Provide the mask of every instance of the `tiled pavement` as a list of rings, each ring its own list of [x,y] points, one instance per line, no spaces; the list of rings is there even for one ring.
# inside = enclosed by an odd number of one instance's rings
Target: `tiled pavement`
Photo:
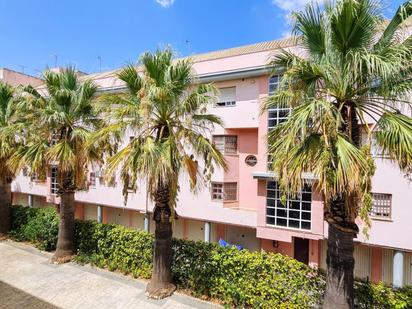
[[[146,284],[145,282],[107,271],[70,263],[62,265],[49,264],[50,254],[41,252],[30,246],[10,241],[0,241],[0,308],[37,308],[41,309],[58,308],[154,308],[158,309],[165,308],[177,308],[181,309],[192,308],[219,308],[219,306],[177,293],[170,297],[159,301],[147,299],[144,292]]]

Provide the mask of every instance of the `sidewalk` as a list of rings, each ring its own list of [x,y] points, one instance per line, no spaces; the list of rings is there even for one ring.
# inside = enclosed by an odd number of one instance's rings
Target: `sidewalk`
[[[53,265],[48,262],[51,256],[27,245],[10,241],[1,241],[0,246],[0,308],[37,308],[41,309],[58,308],[152,308],[177,308],[181,309],[192,308],[203,308],[207,309],[222,308],[217,305],[209,303],[184,295],[175,293],[172,297],[158,301],[147,299],[144,293],[146,284],[145,282],[107,271],[86,266],[82,266],[72,263],[60,265]]]

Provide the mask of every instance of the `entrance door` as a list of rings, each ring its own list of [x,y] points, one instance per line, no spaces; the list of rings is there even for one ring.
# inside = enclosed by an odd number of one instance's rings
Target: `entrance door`
[[[294,258],[299,261],[303,263],[308,264],[309,260],[309,240],[300,238],[294,237]]]

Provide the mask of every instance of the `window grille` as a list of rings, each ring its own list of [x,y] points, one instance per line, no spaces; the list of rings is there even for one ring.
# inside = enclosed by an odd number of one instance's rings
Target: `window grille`
[[[237,183],[233,182],[234,183],[212,183],[211,193],[212,197],[213,200],[228,201],[233,201],[237,200]]]
[[[390,194],[376,193],[372,193],[372,205],[371,209],[370,214],[371,217],[380,218],[385,218],[390,219],[391,217],[392,199],[392,195]]]
[[[51,173],[50,190],[51,194],[56,195],[57,195],[58,191],[58,170],[57,166],[52,166],[51,169]]]
[[[217,135],[213,136],[213,142],[218,150],[222,153],[225,154],[236,154],[237,152],[237,136],[233,135]]]

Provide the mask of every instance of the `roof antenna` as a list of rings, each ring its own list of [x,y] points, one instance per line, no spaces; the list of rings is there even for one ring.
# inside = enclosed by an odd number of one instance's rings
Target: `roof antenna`
[[[55,53],[55,54],[50,55],[54,57],[54,67],[57,68],[58,60],[58,54]]]
[[[192,54],[191,47],[191,41],[187,39],[186,38],[185,42],[187,46],[188,54],[191,55]]]
[[[27,68],[27,66],[25,65],[18,65],[21,69],[21,73],[25,74],[25,68]]]
[[[97,56],[98,65],[99,69],[99,72],[101,72],[102,58],[101,56]]]

